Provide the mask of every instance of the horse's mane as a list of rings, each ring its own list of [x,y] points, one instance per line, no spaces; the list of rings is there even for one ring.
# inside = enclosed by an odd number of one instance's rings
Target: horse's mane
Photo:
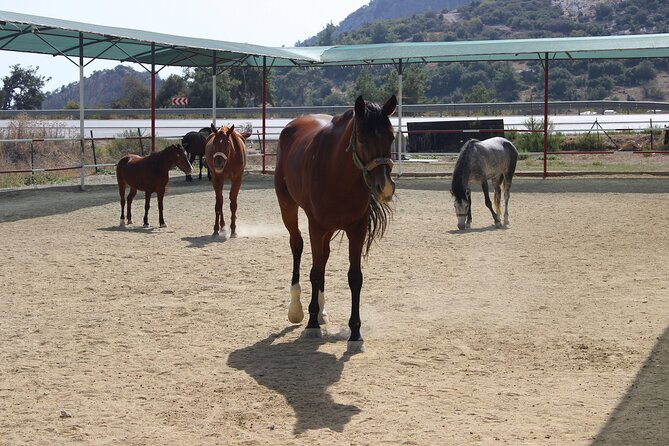
[[[463,146],[457,159],[453,173],[451,189],[452,194],[456,200],[461,201],[466,198],[466,192],[467,182],[464,176],[467,170],[466,165],[468,161],[468,154],[479,140],[469,139]]]
[[[364,246],[363,257],[367,256],[372,245],[375,240],[382,238],[387,228],[389,220],[392,218],[393,210],[389,203],[379,202],[370,190],[371,198],[369,208],[367,230],[367,234]],[[377,131],[376,129],[387,127],[388,117],[380,105],[370,102],[366,102],[364,118],[358,121],[362,123],[358,130],[364,134]]]

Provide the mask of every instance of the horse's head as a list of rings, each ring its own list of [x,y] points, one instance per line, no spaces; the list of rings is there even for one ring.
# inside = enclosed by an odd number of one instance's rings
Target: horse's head
[[[458,222],[457,225],[459,230],[464,230],[467,226],[467,219],[470,209],[470,202],[465,195],[464,197],[460,198],[454,197],[454,205],[457,218]]]
[[[353,127],[349,148],[352,152],[355,165],[362,171],[364,179],[376,200],[381,203],[387,203],[392,199],[395,189],[395,185],[391,177],[393,162],[391,158],[391,148],[394,138],[394,130],[389,118],[396,108],[397,102],[396,96],[394,95],[382,106],[367,102],[360,96],[356,99],[354,111],[355,111]]]
[[[189,160],[188,155],[184,147],[180,144],[175,144],[167,148],[171,148],[175,153],[175,163],[177,167],[181,170],[187,175],[192,174],[192,166]]]
[[[212,167],[216,173],[221,173],[225,168],[227,162],[234,153],[235,149],[233,139],[234,125],[228,127],[226,126],[217,129],[212,123],[211,128],[213,136],[214,135],[210,142],[214,146],[213,157],[213,165]]]

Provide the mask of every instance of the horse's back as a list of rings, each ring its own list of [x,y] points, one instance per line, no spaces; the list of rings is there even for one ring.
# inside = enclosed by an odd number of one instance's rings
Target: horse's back
[[[309,182],[308,176],[314,174],[313,170],[305,167],[314,161],[318,154],[315,152],[322,146],[317,142],[323,138],[323,134],[331,127],[333,117],[329,115],[317,114],[299,116],[290,121],[280,133],[275,172],[275,188],[278,194],[284,195],[288,194],[301,206],[305,205],[301,196],[304,189],[303,185]]]

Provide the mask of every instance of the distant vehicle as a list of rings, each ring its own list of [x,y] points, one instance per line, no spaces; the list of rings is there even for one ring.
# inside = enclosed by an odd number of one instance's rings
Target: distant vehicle
[[[593,111],[587,110],[586,111],[580,112],[579,115],[596,115],[597,113]]]
[[[604,111],[605,116],[607,114],[616,114],[616,111],[612,109],[607,109],[605,110]]]

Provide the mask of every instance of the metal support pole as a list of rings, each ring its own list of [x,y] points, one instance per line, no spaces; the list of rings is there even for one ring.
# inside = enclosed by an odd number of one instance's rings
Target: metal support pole
[[[398,174],[402,175],[402,162],[403,144],[402,121],[403,88],[403,66],[402,61],[400,58],[398,68],[398,122],[397,137],[398,159]]]
[[[217,75],[216,74],[217,68],[216,51],[213,52],[212,71],[212,123],[216,128],[217,103],[216,105],[217,97],[216,79]]]
[[[84,121],[84,72],[83,49],[83,33],[79,32],[79,106],[80,128],[80,162],[81,166],[80,173],[80,189],[85,191],[84,153],[84,140],[85,136]]]
[[[549,88],[549,64],[548,53],[545,53],[544,72],[544,145],[543,168],[543,177],[546,178],[547,176],[547,160],[548,138],[548,110]]]
[[[262,96],[262,145],[261,149],[262,157],[262,173],[265,174],[266,172],[266,89],[267,73],[266,56],[263,56],[263,73]]]
[[[156,117],[155,108],[155,82],[156,78],[155,61],[155,44],[153,41],[151,44],[151,152],[155,152],[156,144],[155,144],[156,136],[155,115]]]

